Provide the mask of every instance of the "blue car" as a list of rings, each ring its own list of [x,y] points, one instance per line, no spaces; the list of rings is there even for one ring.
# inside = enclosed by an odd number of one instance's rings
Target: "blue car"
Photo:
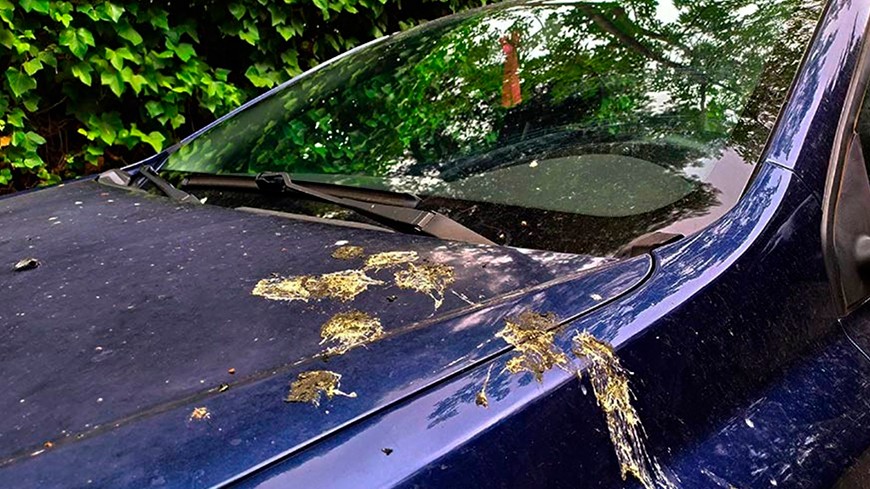
[[[870,249],[870,179],[862,147],[870,147],[868,0],[728,0],[586,2],[539,0],[502,3],[445,18],[362,46],[276,88],[161,153],[125,169],[0,199],[0,373],[0,487],[304,487],[870,488]]]

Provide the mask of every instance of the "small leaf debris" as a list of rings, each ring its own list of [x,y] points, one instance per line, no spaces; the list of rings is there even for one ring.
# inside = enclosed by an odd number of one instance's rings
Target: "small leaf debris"
[[[394,450],[391,448],[384,448],[380,450],[387,456],[391,455],[392,454]]]
[[[25,258],[19,261],[14,265],[13,270],[16,272],[31,270],[36,268],[41,264],[36,258],[30,257],[29,258]]]
[[[207,420],[211,418],[211,414],[207,408],[208,407],[195,407],[189,417],[189,421],[198,421]]]
[[[228,370],[228,374],[233,375],[236,373],[236,369],[234,368],[229,368]]]

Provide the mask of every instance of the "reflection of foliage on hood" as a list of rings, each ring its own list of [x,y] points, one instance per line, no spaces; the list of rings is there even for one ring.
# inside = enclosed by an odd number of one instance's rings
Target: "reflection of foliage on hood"
[[[625,2],[536,6],[509,6],[479,12],[401,36],[338,62],[310,76],[213,131],[220,145],[207,136],[184,149],[171,165],[188,170],[214,171],[239,172],[282,170],[298,173],[330,173],[378,175],[423,174],[508,146],[515,146],[554,134],[579,134],[593,142],[633,139],[682,138],[704,148],[705,157],[715,157],[727,142],[746,158],[757,158],[810,34],[816,9],[798,6],[794,0],[694,0],[677,2],[670,11],[655,2],[631,0]],[[509,109],[502,106],[504,52],[499,40],[510,34],[518,39],[522,103]]]

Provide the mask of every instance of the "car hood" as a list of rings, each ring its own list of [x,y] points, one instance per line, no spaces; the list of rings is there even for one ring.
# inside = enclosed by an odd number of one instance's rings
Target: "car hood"
[[[0,363],[5,379],[0,405],[0,484],[136,487],[155,482],[188,487],[217,484],[299,450],[334,431],[511,348],[498,334],[507,320],[529,310],[568,320],[631,289],[649,274],[649,257],[617,262],[592,257],[468,244],[256,214],[212,206],[177,205],[169,199],[83,181],[0,200],[1,257]],[[317,372],[332,385],[290,384],[305,378],[304,372]],[[35,257],[39,267],[14,272],[14,263]]]

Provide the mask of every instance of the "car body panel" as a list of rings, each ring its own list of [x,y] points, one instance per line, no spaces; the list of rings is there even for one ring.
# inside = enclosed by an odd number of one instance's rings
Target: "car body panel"
[[[623,481],[609,427],[590,381],[590,361],[571,352],[582,331],[612,345],[633,390],[632,404],[645,430],[641,440],[658,487],[830,487],[870,447],[870,424],[865,423],[870,363],[850,339],[862,342],[867,322],[866,307],[841,320],[853,338],[843,334],[832,299],[821,250],[821,199],[839,117],[865,33],[870,1],[832,0],[753,181],[738,205],[707,228],[647,255],[587,270],[590,258],[455,245],[436,240],[246,215],[227,209],[179,207],[163,199],[76,184],[5,199],[0,206],[33,213],[35,228],[0,239],[1,252],[41,257],[23,238],[53,234],[89,214],[75,214],[77,206],[120,204],[134,209],[100,216],[118,220],[117,228],[76,230],[64,240],[52,240],[42,268],[2,278],[16,287],[62,285],[38,278],[57,271],[69,250],[92,252],[96,268],[100,250],[119,281],[106,285],[72,269],[54,280],[76,282],[75,290],[158,304],[152,320],[123,323],[125,314],[137,315],[137,303],[119,302],[112,318],[128,326],[127,335],[152,346],[147,354],[117,348],[108,361],[130,358],[130,378],[100,377],[101,355],[111,339],[96,307],[90,313],[97,329],[65,335],[58,332],[65,304],[46,305],[48,289],[15,298],[14,326],[5,332],[3,345],[17,360],[0,360],[15,382],[2,399],[6,419],[0,446],[19,441],[0,469],[0,485],[138,487],[144,485],[270,487],[505,487],[640,487],[636,480]],[[250,295],[257,282],[273,273],[326,273],[347,265],[323,258],[343,240],[364,246],[367,252],[412,250],[455,267],[457,295],[446,294],[440,310],[426,294],[388,292],[405,304],[398,334],[323,362],[317,329],[329,315],[351,306],[388,316],[387,292],[363,293],[351,304],[330,305],[275,302]],[[531,373],[512,373],[508,363],[519,354],[497,336],[505,321],[524,311],[553,312],[562,320],[552,343],[570,362],[546,372],[539,383]],[[341,388],[357,396],[288,406],[281,401],[296,373],[316,367],[343,373]],[[124,400],[118,413],[100,413],[97,401],[105,387]],[[227,282],[238,300],[231,325],[217,324],[227,317]],[[147,263],[164,268],[177,283],[134,269]],[[161,250],[160,262],[121,241]],[[201,345],[191,345],[187,324],[200,324]],[[25,321],[42,314],[44,331],[27,331]],[[45,385],[70,379],[70,390],[43,391]],[[156,299],[166,286],[178,291],[179,298]],[[211,417],[191,418],[193,407],[206,407]],[[73,407],[71,411],[40,409],[52,402]],[[497,266],[485,272],[474,266],[485,259]],[[70,420],[76,421],[59,437],[49,436]],[[226,375],[228,366],[238,369],[239,381]],[[138,223],[136,209],[153,212]],[[33,347],[10,342],[18,334]],[[318,321],[298,319],[316,310]],[[101,332],[85,341],[75,336]],[[174,226],[154,226],[166,218]],[[215,256],[196,257],[204,249]]]
[[[819,157],[824,155],[829,158],[846,94],[854,73],[870,15],[870,3],[863,1],[853,2],[831,1],[828,6],[807,53],[800,73],[793,87],[790,99],[782,113],[776,130],[771,138],[767,158],[794,171],[821,201],[827,176],[828,160]]]
[[[670,463],[673,457],[704,441],[712,428],[752,408],[757,393],[774,388],[775,382],[811,349],[837,341],[840,334],[830,306],[819,244],[805,241],[807,229],[818,229],[820,213],[817,200],[787,171],[770,163],[762,169],[751,189],[731,213],[698,235],[659,250],[655,274],[636,290],[612,304],[563,327],[555,342],[568,352],[577,333],[585,330],[613,344],[631,378],[640,417],[649,436],[649,449],[674,480],[700,480],[688,466]],[[490,380],[490,390],[498,394],[487,412],[474,404],[474,394],[481,385],[488,368],[480,367],[419,399],[364,423],[247,481],[242,487],[281,487],[290,481],[311,482],[325,478],[328,468],[365,454],[358,467],[366,467],[367,480],[360,480],[358,469],[329,475],[333,487],[401,485],[500,486],[505,479],[517,485],[620,487],[620,477],[604,418],[588,385],[578,385],[574,373],[556,369],[545,375],[543,384],[504,373]],[[720,466],[715,452],[704,452],[706,468],[739,487],[756,487],[766,477],[779,478],[752,464]],[[847,369],[844,382],[854,384],[867,377],[856,351],[844,350],[857,370]],[[792,453],[769,450],[764,458],[776,461]],[[495,361],[493,372],[501,371],[510,354]],[[830,463],[823,481],[836,474],[837,463]],[[741,452],[739,440],[734,447],[746,463],[751,452]],[[388,459],[378,452],[383,445],[394,450]],[[447,419],[434,424],[431,417],[439,413]],[[428,413],[429,423],[423,428],[420,413]],[[576,359],[572,367],[583,370],[585,363]],[[856,410],[853,401],[841,415]],[[773,287],[779,283],[789,283],[793,288]],[[746,437],[757,436],[747,425]],[[769,264],[782,273],[769,274]],[[735,285],[709,287],[710,282]],[[737,300],[745,307],[729,306]]]
[[[108,486],[142,483],[134,468],[151,467],[166,480],[183,486],[192,482],[189,467],[198,464],[205,472],[201,483],[214,484],[389,404],[510,346],[495,336],[506,319],[536,306],[566,320],[593,309],[638,285],[650,272],[649,256],[618,262],[566,254],[479,246],[260,215],[209,206],[177,205],[165,198],[83,182],[31,194],[3,203],[0,216],[9,231],[0,245],[5,256],[37,256],[42,266],[26,272],[3,271],[5,308],[1,319],[6,325],[0,363],[8,378],[2,411],[12,415],[3,420],[1,480],[28,480],[43,486],[93,480]],[[347,300],[272,300],[251,294],[257,283],[275,273],[286,275],[321,275],[345,270],[362,271],[371,279],[383,281]],[[454,281],[447,286],[439,309],[430,294],[403,289],[392,283],[401,266],[365,269],[366,256],[396,251],[417,253],[420,263],[429,262],[451,268]],[[333,315],[354,310],[367,311],[381,320],[386,333],[380,341],[322,360],[321,328]],[[284,403],[288,385],[302,370],[334,370],[349,379],[342,387],[356,392],[356,399],[337,398],[321,407]],[[345,261],[330,256],[342,242],[362,246],[366,255]],[[181,471],[160,470],[170,453]],[[190,418],[197,406],[209,409],[209,419]],[[233,464],[224,458],[226,447],[236,447]],[[32,457],[46,441],[53,444],[52,450]],[[164,447],[149,462],[148,447]],[[101,465],[105,459],[117,460],[113,466]],[[205,459],[218,454],[214,467]],[[61,464],[69,470],[46,471]]]

